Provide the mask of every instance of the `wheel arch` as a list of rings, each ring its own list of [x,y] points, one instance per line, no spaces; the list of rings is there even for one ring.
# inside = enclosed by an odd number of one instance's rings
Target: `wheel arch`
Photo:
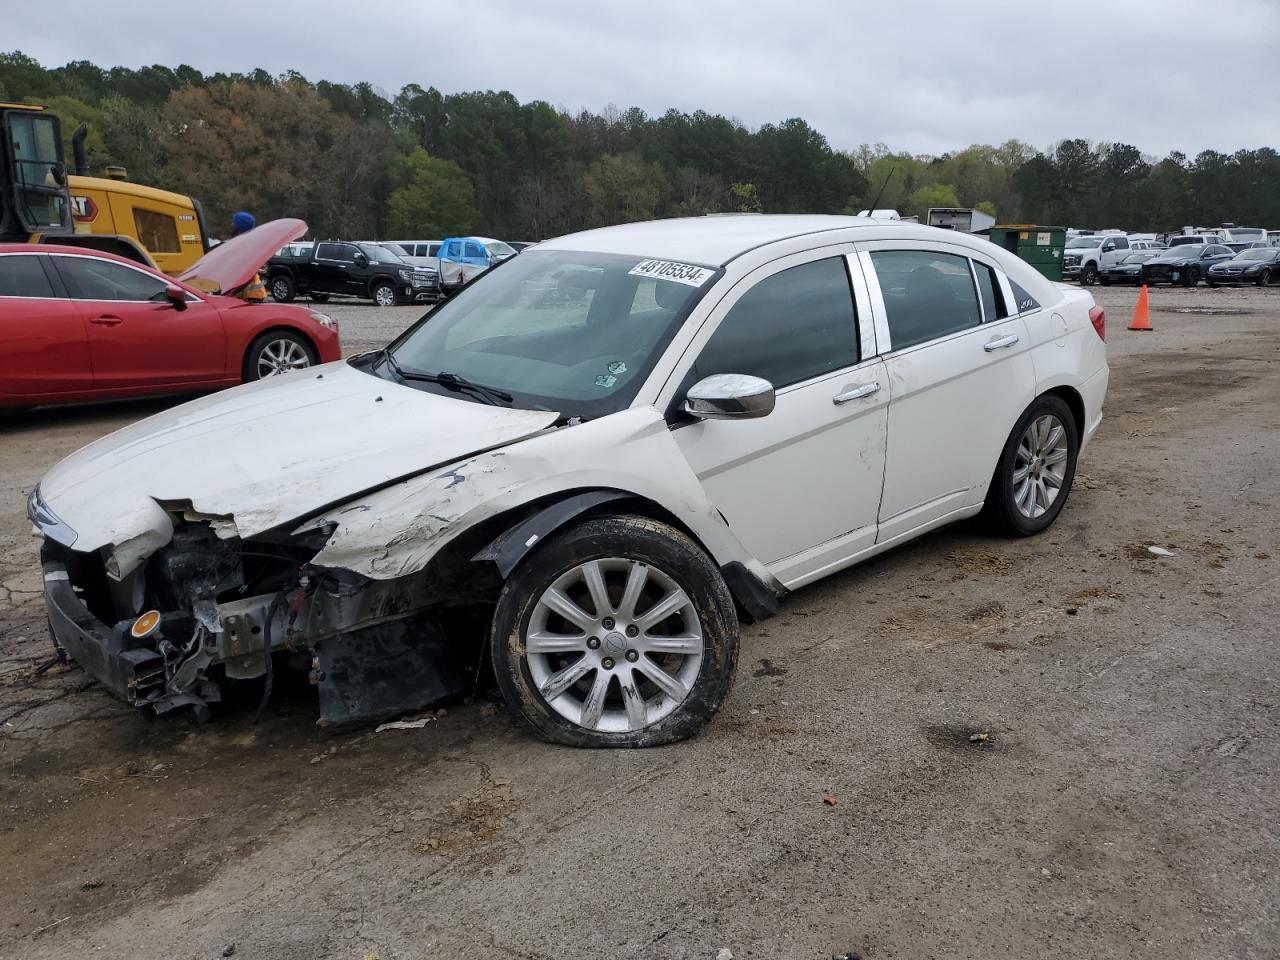
[[[1075,419],[1076,435],[1077,442],[1081,442],[1086,428],[1086,410],[1082,394],[1072,386],[1067,384],[1061,384],[1043,391],[1037,398],[1045,396],[1056,396],[1060,398],[1067,404]]]
[[[714,555],[698,534],[672,512],[655,501],[630,491],[603,487],[564,490],[512,508],[484,519],[446,544],[427,564],[428,575],[477,566],[493,576],[494,600],[502,584],[525,559],[537,552],[556,532],[577,521],[608,514],[640,516],[667,524],[687,536],[714,562]],[[761,580],[739,561],[717,564],[734,599],[740,620],[753,623],[775,614],[782,595]]]

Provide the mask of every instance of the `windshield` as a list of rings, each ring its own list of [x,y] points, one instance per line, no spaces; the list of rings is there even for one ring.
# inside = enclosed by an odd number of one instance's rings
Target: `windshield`
[[[396,254],[380,245],[367,243],[359,245],[359,249],[368,257],[371,262],[391,264],[403,264],[403,261]]]
[[[626,408],[686,315],[715,277],[714,270],[688,267],[689,274],[701,282],[677,282],[643,274],[643,265],[654,262],[633,256],[563,251],[533,251],[508,260],[467,286],[394,342],[388,350],[404,373],[449,373],[513,395],[515,407],[558,411],[565,416],[595,417]],[[411,386],[438,392],[448,392],[435,384],[410,382]],[[386,366],[375,368],[381,376],[396,378]]]
[[[408,256],[407,251],[400,245],[392,243],[384,243],[379,245],[386,250],[392,252],[396,257],[404,258]]]
[[[514,255],[517,251],[506,243],[494,240],[486,243],[484,245],[488,252],[496,258],[507,257]]]
[[[1274,253],[1274,249],[1258,248],[1243,251],[1237,255],[1234,259],[1252,261],[1263,261],[1271,259]]]
[[[1066,245],[1067,249],[1080,248],[1093,248],[1101,245],[1103,238],[1095,236],[1090,236],[1086,237],[1079,237],[1069,240]]]
[[[1122,262],[1132,264],[1145,262],[1155,256],[1155,252],[1149,251],[1131,254],[1124,258]]]

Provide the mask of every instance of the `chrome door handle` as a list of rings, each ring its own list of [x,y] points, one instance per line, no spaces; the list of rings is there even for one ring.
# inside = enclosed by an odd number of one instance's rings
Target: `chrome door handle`
[[[853,400],[867,397],[876,394],[880,389],[880,385],[877,381],[872,383],[860,384],[853,387],[848,390],[834,396],[832,400],[833,404],[839,405]]]
[[[988,341],[983,345],[986,352],[992,352],[996,350],[1012,346],[1019,341],[1019,336],[1011,334]]]

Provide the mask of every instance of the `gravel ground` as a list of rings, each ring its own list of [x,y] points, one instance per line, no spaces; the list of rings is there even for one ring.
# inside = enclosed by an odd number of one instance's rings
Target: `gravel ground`
[[[1084,457],[1068,507],[1047,535],[1017,542],[990,538],[972,524],[949,529],[798,592],[774,620],[745,629],[738,679],[723,711],[696,741],[647,752],[581,752],[534,743],[484,698],[452,708],[422,730],[322,736],[307,689],[282,691],[268,720],[254,727],[244,706],[201,728],[170,719],[151,723],[97,689],[74,666],[35,671],[47,657],[36,558],[22,510],[24,493],[58,457],[164,403],[39,412],[0,429],[0,955],[15,957],[143,956],[281,958],[716,958],[818,958],[853,950],[871,958],[1275,957],[1280,937],[1280,742],[1276,737],[1280,495],[1280,290],[1154,290],[1152,334],[1125,331],[1136,291],[1098,289],[1108,313],[1113,379],[1103,429]],[[332,305],[351,352],[379,345],[418,317],[420,309]]]

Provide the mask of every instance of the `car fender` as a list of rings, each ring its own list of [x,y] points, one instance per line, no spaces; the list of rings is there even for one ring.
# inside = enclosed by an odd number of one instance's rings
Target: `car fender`
[[[535,502],[565,499],[565,494],[607,490],[653,502],[688,529],[721,568],[737,562],[759,580],[783,593],[781,585],[743,546],[709,498],[672,437],[666,421],[652,406],[634,408],[581,424],[554,429],[434,471],[408,479],[338,507],[301,525],[300,530],[332,525],[333,531],[312,562],[314,566],[340,568],[377,580],[395,579],[421,572],[446,545],[478,524]]]

